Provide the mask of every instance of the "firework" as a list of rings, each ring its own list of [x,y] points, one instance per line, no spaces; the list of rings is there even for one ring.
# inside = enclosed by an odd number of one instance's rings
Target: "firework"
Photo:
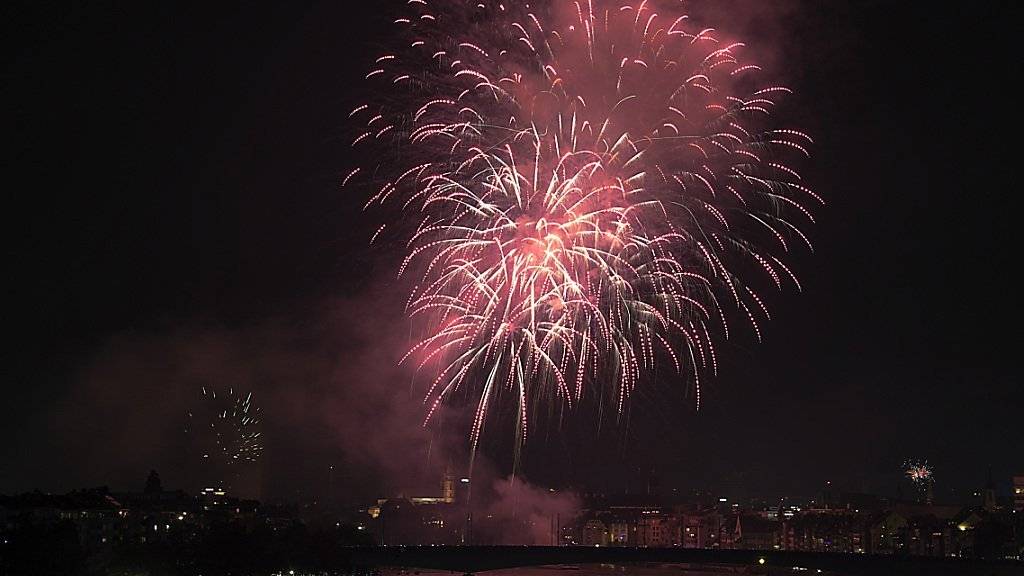
[[[920,487],[930,483],[934,482],[933,471],[927,461],[911,461],[904,462],[903,467],[907,478],[916,485]]]
[[[235,477],[240,466],[246,463],[257,462],[263,449],[259,415],[260,409],[252,404],[252,393],[243,396],[239,395],[230,387],[227,392],[218,394],[216,390],[203,387],[201,400],[194,409],[187,412],[185,431],[195,447],[200,466],[209,477],[203,480],[224,483]]]
[[[366,77],[374,84],[375,100],[354,109],[349,116],[360,127],[351,144],[358,150],[369,146],[380,163],[347,173],[341,185],[359,184],[372,190],[366,206],[394,206],[404,213],[379,227],[370,243],[392,234],[409,249],[397,275],[416,278],[407,312],[426,332],[403,359],[430,377],[424,396],[426,425],[441,405],[468,397],[476,409],[470,434],[474,452],[490,413],[514,412],[518,445],[525,441],[533,416],[594,401],[622,413],[635,389],[661,368],[679,374],[700,409],[701,373],[717,373],[716,340],[729,337],[731,318],[740,317],[758,339],[769,311],[755,286],[740,277],[758,270],[773,288],[800,283],[781,258],[797,245],[812,246],[802,229],[813,220],[811,205],[822,203],[793,167],[809,154],[810,137],[798,130],[772,124],[771,112],[791,90],[759,79],[760,67],[740,60],[743,44],[719,41],[712,30],[693,27],[675,3],[589,0],[533,3],[444,0],[409,0],[398,26],[398,48],[377,58]]]

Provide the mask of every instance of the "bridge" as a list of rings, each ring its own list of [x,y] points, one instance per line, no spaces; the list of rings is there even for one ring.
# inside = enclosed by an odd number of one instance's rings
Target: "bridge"
[[[816,573],[849,576],[1024,576],[1024,562],[1006,561],[985,561],[951,558],[775,551],[724,550],[668,548],[591,547],[487,546],[389,546],[348,549],[350,561],[358,566],[434,569],[452,571],[465,574],[520,567],[553,565],[659,563],[719,566],[748,567],[751,574]]]

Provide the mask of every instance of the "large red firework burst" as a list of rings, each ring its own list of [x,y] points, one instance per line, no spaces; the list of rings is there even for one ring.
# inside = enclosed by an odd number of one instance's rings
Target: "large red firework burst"
[[[759,80],[760,67],[739,60],[743,44],[719,42],[712,30],[693,27],[677,2],[602,0],[519,2],[408,0],[394,52],[381,55],[367,75],[378,97],[350,113],[361,127],[352,147],[373,146],[380,164],[351,172],[344,180],[374,185],[368,205],[392,205],[403,209],[399,222],[416,222],[404,236],[409,251],[398,273],[417,280],[407,305],[410,316],[422,320],[426,333],[404,359],[432,375],[424,395],[426,420],[458,393],[477,406],[470,434],[474,452],[490,411],[514,406],[518,446],[526,439],[530,414],[595,399],[623,412],[632,393],[658,365],[665,365],[692,384],[699,409],[701,372],[718,372],[714,339],[729,336],[729,316],[739,314],[760,339],[759,321],[770,316],[759,295],[736,272],[757,267],[778,287],[799,281],[780,258],[796,244],[811,245],[801,228],[813,220],[809,206],[822,200],[803,184],[793,162],[808,156],[809,136],[771,123],[773,108],[791,90]]]

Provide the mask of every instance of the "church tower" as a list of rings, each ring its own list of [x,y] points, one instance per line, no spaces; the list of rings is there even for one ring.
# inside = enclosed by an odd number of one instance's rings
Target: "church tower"
[[[983,494],[982,508],[986,511],[991,512],[997,508],[995,495],[995,491],[991,467],[989,467],[987,484]]]
[[[446,466],[441,485],[443,501],[447,503],[453,503],[455,500],[455,476],[452,470],[450,460]]]

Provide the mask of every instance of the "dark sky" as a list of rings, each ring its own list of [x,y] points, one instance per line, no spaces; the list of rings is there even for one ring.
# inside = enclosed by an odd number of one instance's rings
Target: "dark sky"
[[[387,8],[368,3],[305,1],[269,8],[226,2],[201,7],[90,3],[58,8],[34,3],[6,4],[5,131],[5,333],[0,386],[0,493],[104,484],[135,489],[150,467],[162,467],[166,484],[188,484],[178,454],[180,416],[202,384],[254,389],[263,408],[268,448],[259,489],[264,496],[318,493],[329,461],[346,469],[338,483],[363,495],[402,487],[397,479],[424,462],[422,440],[406,429],[408,381],[389,367],[397,357],[403,295],[387,274],[394,256],[366,249],[372,227],[360,214],[362,198],[337,186],[348,165],[345,120],[367,64],[387,42]],[[975,489],[991,467],[1000,486],[1024,469],[1023,389],[1019,377],[1019,135],[1014,81],[1022,74],[1017,41],[1023,31],[1009,1],[948,8],[907,2],[791,2],[752,9],[762,3],[725,0],[694,5],[721,21],[724,31],[744,37],[798,94],[797,119],[817,141],[804,176],[829,200],[812,232],[817,251],[796,262],[805,291],[774,298],[763,345],[739,337],[727,344],[721,377],[707,384],[703,411],[649,400],[631,417],[632,436],[570,451],[575,440],[552,439],[531,448],[539,462],[563,464],[537,481],[614,489],[633,485],[653,467],[663,485],[704,486],[751,494],[811,493],[828,480],[851,489],[893,492],[904,458],[928,459],[935,467],[939,494]]]

